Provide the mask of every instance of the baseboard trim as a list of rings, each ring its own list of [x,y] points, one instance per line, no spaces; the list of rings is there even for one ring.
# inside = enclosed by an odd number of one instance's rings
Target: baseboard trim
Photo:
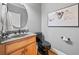
[[[58,55],[68,55],[64,53],[57,49],[53,48],[53,49],[50,50],[53,51]]]
[[[48,54],[51,55],[68,55],[54,48],[49,50],[48,49]],[[37,55],[41,55],[39,52],[39,50],[37,54]]]
[[[55,55],[59,55],[56,53],[57,52],[52,49],[51,49],[48,51],[54,54]]]

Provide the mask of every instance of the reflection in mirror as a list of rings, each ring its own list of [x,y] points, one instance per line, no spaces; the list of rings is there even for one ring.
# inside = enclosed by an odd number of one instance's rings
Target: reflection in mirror
[[[1,16],[2,8],[2,4],[0,2],[0,32],[1,34],[2,27]]]
[[[4,40],[8,38],[9,36],[9,34],[15,34],[13,35],[18,34],[20,35],[21,33],[21,35],[27,33],[29,31],[27,27],[26,28],[28,17],[27,11],[25,7],[25,6],[19,3],[10,3],[4,4],[6,3],[0,3],[0,40],[1,42],[4,38]]]
[[[1,9],[0,8],[1,12],[1,16],[0,20],[1,24],[1,33],[2,33],[7,31],[7,22],[6,24],[7,20],[7,5],[3,3],[1,5],[0,3]]]
[[[12,27],[11,29],[10,27],[10,30],[14,28],[15,27],[16,27],[20,28],[20,16],[22,16],[18,13],[16,13],[8,11],[8,18],[9,22],[8,22]],[[13,26],[14,26],[14,27],[13,27]]]
[[[26,7],[25,9],[24,5],[17,3],[9,3],[7,4],[8,10],[8,15],[9,23],[7,24],[11,25],[10,28],[10,29],[14,30],[15,29],[21,29],[25,27],[27,23],[28,17]],[[12,26],[12,27],[11,28],[11,26]]]

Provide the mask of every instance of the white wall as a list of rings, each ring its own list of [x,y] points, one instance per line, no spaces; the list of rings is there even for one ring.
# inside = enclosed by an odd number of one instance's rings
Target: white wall
[[[72,5],[74,4],[66,3],[45,3],[47,4],[42,4],[42,10],[41,8],[42,12],[42,16],[41,14],[42,18],[42,26],[41,24],[42,31],[45,36],[45,39],[51,43],[53,49],[54,48],[55,48],[67,54],[79,54],[79,46],[78,48],[79,42],[79,27],[48,27],[47,24],[47,15],[48,13],[58,9]],[[66,36],[70,38],[72,42],[69,44],[63,41],[61,38],[62,35]]]
[[[27,25],[30,31],[33,32],[40,32],[41,30],[41,4],[39,3],[26,3],[26,7],[28,15],[28,21]]]

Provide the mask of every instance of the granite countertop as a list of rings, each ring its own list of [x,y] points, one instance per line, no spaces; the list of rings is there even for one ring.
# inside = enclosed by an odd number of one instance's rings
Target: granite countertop
[[[19,39],[27,37],[35,35],[37,35],[31,32],[27,32],[26,35],[25,35],[21,37],[17,37],[9,39],[6,40],[1,42],[1,44],[12,41],[17,40],[21,40]]]

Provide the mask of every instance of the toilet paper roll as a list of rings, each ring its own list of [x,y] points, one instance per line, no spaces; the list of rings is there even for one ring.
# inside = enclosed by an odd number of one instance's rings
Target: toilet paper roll
[[[62,40],[67,41],[69,41],[69,38],[67,38],[64,36],[62,36]]]

